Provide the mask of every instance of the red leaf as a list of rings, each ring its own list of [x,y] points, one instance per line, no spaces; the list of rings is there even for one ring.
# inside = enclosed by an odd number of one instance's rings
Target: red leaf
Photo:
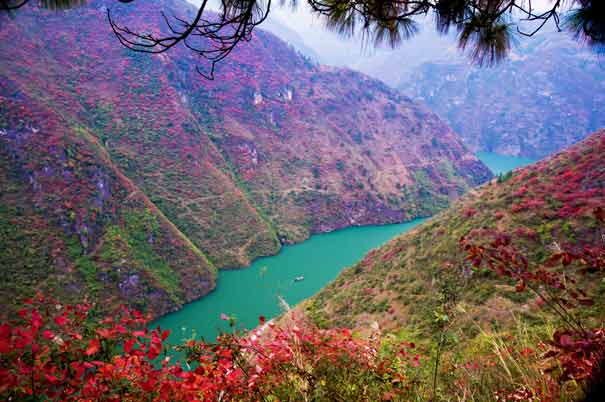
[[[8,324],[4,323],[4,324],[0,325],[0,353],[7,353],[10,351],[11,337],[12,330],[10,326]]]
[[[63,315],[62,315],[54,318],[55,323],[60,326],[64,326],[66,323],[66,317]]]
[[[10,345],[11,346],[9,341],[4,339],[0,339],[0,354],[2,354],[9,353],[11,349]]]
[[[597,219],[602,222],[605,223],[605,211],[602,207],[598,207],[594,210],[594,214]]]
[[[157,358],[161,352],[162,346],[161,342],[156,342],[152,341],[149,347],[149,349],[147,353],[147,357],[151,360],[153,360]]]
[[[89,343],[88,347],[85,352],[86,355],[89,356],[96,354],[100,349],[101,345],[99,339],[91,339]]]
[[[97,334],[103,339],[111,339],[112,337],[112,331],[109,330],[105,328],[100,328],[96,330]]]
[[[573,341],[571,337],[571,336],[565,334],[560,337],[559,342],[563,347],[567,347],[573,345]]]
[[[124,350],[126,353],[130,353],[136,341],[133,339],[129,339],[125,341],[124,342]]]

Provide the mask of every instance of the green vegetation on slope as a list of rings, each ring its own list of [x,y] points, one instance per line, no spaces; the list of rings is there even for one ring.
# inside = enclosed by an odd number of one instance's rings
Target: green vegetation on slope
[[[154,206],[137,187],[114,166],[103,147],[82,126],[73,127],[60,115],[31,98],[12,99],[0,97],[0,126],[3,136],[0,146],[0,262],[1,269],[0,298],[5,308],[1,315],[10,317],[19,307],[15,302],[40,291],[53,294],[67,302],[85,299],[98,302],[100,311],[107,311],[119,303],[144,309],[155,316],[169,312],[209,292],[215,286],[216,270],[203,254]],[[10,93],[11,86],[4,84],[1,93]]]
[[[501,232],[509,234],[516,248],[526,253],[532,263],[541,263],[558,247],[602,243],[602,230],[592,216],[592,209],[605,204],[605,166],[601,157],[605,152],[605,132],[601,131],[577,146],[554,157],[500,178],[472,191],[445,211],[379,249],[372,251],[359,263],[347,269],[332,283],[303,305],[312,318],[322,326],[368,327],[375,319],[384,328],[395,331],[403,329],[421,338],[433,330],[436,311],[440,308],[444,291],[454,293],[459,300],[457,307],[465,311],[457,325],[460,337],[471,338],[479,334],[479,325],[505,325],[513,319],[512,311],[533,322],[541,322],[533,300],[515,291],[515,284],[497,279],[490,270],[473,271],[458,243],[462,236],[480,244],[485,244]],[[600,300],[590,311],[594,316],[603,318],[604,301]],[[603,294],[605,283],[599,282],[591,285]]]
[[[501,177],[469,193],[449,208],[418,227],[370,253],[359,263],[343,271],[336,280],[301,306],[316,323],[324,327],[346,326],[366,332],[375,320],[384,329],[408,340],[418,341],[430,350],[433,359],[440,353],[447,354],[449,363],[454,365],[482,359],[487,351],[494,352],[495,342],[502,342],[503,349],[509,341],[535,347],[560,321],[550,313],[545,315],[540,300],[528,293],[516,291],[517,282],[501,279],[490,269],[474,269],[458,242],[463,236],[471,243],[486,245],[503,234],[510,236],[513,247],[527,256],[530,266],[544,263],[549,256],[559,250],[575,250],[586,245],[603,246],[604,229],[592,215],[595,208],[605,206],[605,166],[602,157],[605,153],[605,131],[599,131],[576,146],[551,158]],[[605,322],[605,299],[597,297],[592,305],[587,305],[578,313],[583,321],[599,326]],[[605,294],[605,281],[585,279],[579,284],[599,296]]]
[[[259,30],[249,43],[242,44],[219,69],[216,81],[202,80],[194,68],[199,60],[184,48],[157,57],[129,52],[118,45],[101,12],[107,1],[95,0],[80,8],[67,11],[68,17],[40,10],[22,9],[18,23],[9,20],[2,26],[2,34],[22,37],[18,46],[13,42],[1,41],[0,51],[7,55],[0,73],[20,91],[61,115],[69,124],[95,136],[117,169],[127,177],[219,268],[249,265],[253,258],[278,252],[281,242],[299,242],[312,234],[355,225],[399,222],[434,213],[472,186],[489,179],[490,173],[437,117],[379,82],[351,71],[315,66],[274,36]],[[186,16],[194,8],[182,1],[165,1],[148,4],[111,5],[124,25],[143,30],[164,11]],[[61,24],[66,17],[75,24]]]
[[[261,31],[236,51],[217,73],[222,79],[206,82],[194,70],[198,60],[183,48],[155,57],[129,52],[119,45],[105,21],[106,0],[91,0],[83,7],[58,13],[34,7],[21,9],[18,20],[2,18],[1,37],[20,37],[20,41],[0,41],[3,58],[0,73],[0,149],[3,167],[2,211],[1,266],[5,280],[0,286],[3,303],[39,289],[56,291],[56,297],[89,295],[109,306],[124,302],[138,308],[148,307],[153,315],[166,313],[209,292],[214,286],[216,268],[245,267],[256,257],[278,253],[282,242],[299,242],[315,232],[325,232],[348,226],[399,222],[434,213],[469,188],[491,177],[489,171],[436,116],[375,80],[350,71],[313,65],[276,37]],[[121,21],[133,29],[145,30],[161,9],[182,15],[194,9],[182,0],[147,3],[134,2],[125,10],[110,2]]]

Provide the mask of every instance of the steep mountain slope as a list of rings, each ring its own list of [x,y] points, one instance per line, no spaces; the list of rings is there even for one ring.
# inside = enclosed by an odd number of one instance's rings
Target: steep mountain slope
[[[448,122],[463,138],[467,146],[474,151],[483,151],[534,158],[541,158],[558,151],[582,139],[585,134],[605,126],[605,69],[601,55],[577,42],[566,33],[556,33],[552,32],[521,40],[508,61],[493,68],[482,68],[471,66],[466,59],[442,59],[424,64],[416,69],[410,78],[398,84],[402,92],[416,100],[424,101],[431,109]]]
[[[23,296],[37,290],[55,294],[67,302],[81,300],[87,295],[104,297],[101,308],[121,303],[146,310],[155,315],[165,313],[208,292],[214,287],[216,274],[214,267],[202,254],[111,161],[108,155],[88,129],[67,120],[61,115],[35,100],[24,95],[3,81],[0,85],[0,183],[0,299],[3,305],[1,316],[14,312],[16,296]],[[10,99],[3,94],[12,94]]]
[[[429,334],[442,296],[442,287],[447,286],[455,293],[465,314],[460,326],[467,333],[476,334],[479,322],[504,324],[514,311],[531,316],[535,305],[526,295],[515,292],[515,285],[494,277],[489,270],[473,273],[457,241],[464,235],[472,242],[483,244],[503,232],[511,236],[513,244],[528,255],[531,262],[542,262],[553,250],[587,244],[598,244],[602,242],[605,229],[600,227],[592,214],[594,208],[605,205],[605,131],[601,130],[577,145],[549,159],[516,171],[502,182],[493,181],[474,190],[447,209],[420,226],[368,254],[361,262],[346,270],[332,283],[303,305],[315,321],[328,326],[340,325],[364,328],[376,319],[383,327],[391,330],[404,328],[411,333],[418,331],[421,337]],[[593,308],[602,315],[605,310],[605,301],[601,298]],[[605,290],[605,282],[592,283],[602,295]]]
[[[90,279],[89,289],[111,287],[117,293],[121,287],[103,279],[123,265],[141,272],[157,265],[157,283],[131,300],[154,300],[153,291],[177,295],[157,309],[164,312],[205,293],[213,287],[212,268],[247,265],[253,258],[277,252],[281,242],[299,241],[314,233],[352,225],[394,222],[430,214],[491,175],[444,123],[423,108],[374,80],[350,71],[313,65],[271,34],[260,31],[219,66],[216,81],[206,81],[194,71],[199,60],[184,48],[154,57],[129,51],[118,45],[106,20],[106,3],[121,23],[143,31],[162,26],[160,10],[191,15],[191,7],[180,0],[118,6],[115,2],[93,1],[83,8],[55,13],[34,8],[21,9],[14,20],[0,16],[1,93],[7,106],[2,115],[2,137],[5,179],[18,193],[4,193],[7,223],[26,206],[23,225],[9,228],[12,234],[1,239],[3,250],[25,250],[27,232],[35,230],[33,221],[48,218],[49,234],[40,234],[40,244],[56,237],[73,246],[60,250],[66,262],[59,268],[68,271],[76,264],[73,281]],[[177,246],[182,238],[187,249],[198,260],[187,269],[198,270],[200,277],[180,286],[168,269],[178,270],[185,267],[170,256],[173,236]],[[58,168],[67,163],[73,170],[90,163],[117,178],[109,194],[96,172],[74,177]],[[132,221],[126,216],[132,203],[168,229],[161,241],[141,228],[156,227],[141,217]],[[5,258],[1,267],[8,276],[2,283],[3,301],[20,293],[7,278],[21,269]],[[37,203],[38,177],[50,176],[53,184],[43,188],[53,194],[47,205]],[[44,247],[25,251],[36,257],[32,265],[42,277],[48,261],[36,258],[47,255]],[[166,248],[151,262],[145,249],[160,244]],[[96,206],[94,198],[105,197],[114,209]],[[88,147],[84,156],[69,144],[83,142]],[[122,242],[134,249],[130,257],[121,255]],[[115,250],[105,252],[102,247],[113,242]],[[19,114],[40,109],[30,118]],[[36,280],[22,286],[30,292]],[[107,256],[112,261],[105,266],[100,263]],[[47,128],[46,115],[54,126]]]

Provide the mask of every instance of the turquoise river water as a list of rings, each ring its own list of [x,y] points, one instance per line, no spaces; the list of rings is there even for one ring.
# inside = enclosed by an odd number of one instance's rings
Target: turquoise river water
[[[492,172],[496,175],[501,173],[505,173],[516,168],[528,165],[535,162],[537,160],[526,158],[511,156],[503,155],[485,152],[478,152],[477,156],[485,165],[489,167]]]
[[[237,325],[250,329],[257,325],[259,316],[264,316],[268,319],[280,314],[285,304],[292,306],[309,297],[335,278],[342,269],[360,260],[368,251],[381,245],[396,236],[407,231],[421,223],[425,219],[418,219],[407,223],[377,226],[353,227],[329,233],[315,235],[303,243],[285,246],[278,255],[257,259],[250,267],[239,270],[220,271],[216,289],[208,295],[185,306],[179,311],[160,318],[153,324],[172,331],[170,342],[176,343],[194,334],[207,340],[213,340],[219,332],[228,330],[228,323],[220,318],[222,313],[236,318]],[[496,174],[502,173],[517,167],[529,164],[533,160],[482,153],[477,156]],[[294,281],[298,277],[304,277],[304,280]]]

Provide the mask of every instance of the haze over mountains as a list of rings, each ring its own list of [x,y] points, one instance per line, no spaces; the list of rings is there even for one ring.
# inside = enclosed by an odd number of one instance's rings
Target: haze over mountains
[[[282,27],[278,32],[302,52],[310,48],[315,57],[327,64],[349,67],[381,80],[404,94],[424,103],[453,127],[471,150],[539,159],[562,149],[582,139],[587,134],[605,125],[605,116],[602,112],[605,106],[605,58],[573,38],[568,31],[558,32],[550,25],[532,38],[518,37],[508,60],[491,68],[474,66],[458,48],[454,32],[444,36],[435,33],[433,20],[428,16],[419,26],[419,33],[396,49],[373,48],[360,45],[360,37],[350,40],[320,29],[322,22],[303,7],[294,12],[278,8],[273,18],[291,29],[289,36]],[[549,2],[535,2],[534,7],[545,9]]]
[[[415,99],[423,102],[444,119],[460,134],[470,149],[539,159],[563,149],[579,141],[588,133],[605,126],[605,59],[590,48],[579,45],[576,40],[563,33],[544,33],[520,42],[508,60],[493,68],[482,68],[470,65],[464,60],[445,60],[425,63],[415,70],[409,79],[399,84],[400,90]]]
[[[32,291],[34,283],[75,299],[85,293],[106,295],[109,305],[122,300],[160,315],[213,289],[215,268],[247,265],[255,257],[277,253],[281,243],[300,241],[312,234],[353,225],[398,222],[428,215],[447,206],[451,200],[490,177],[489,171],[462,143],[452,130],[424,107],[371,78],[349,70],[316,65],[274,36],[261,30],[217,68],[217,81],[206,81],[195,72],[197,58],[183,48],[155,57],[130,52],[117,44],[105,19],[105,1],[93,1],[84,7],[59,13],[25,8],[13,21],[4,17],[1,33],[2,135],[0,139],[3,167],[2,222],[3,301]],[[183,1],[164,1],[153,5],[132,3],[127,12],[111,3],[121,22],[140,29],[161,26],[160,9],[192,13]]]

